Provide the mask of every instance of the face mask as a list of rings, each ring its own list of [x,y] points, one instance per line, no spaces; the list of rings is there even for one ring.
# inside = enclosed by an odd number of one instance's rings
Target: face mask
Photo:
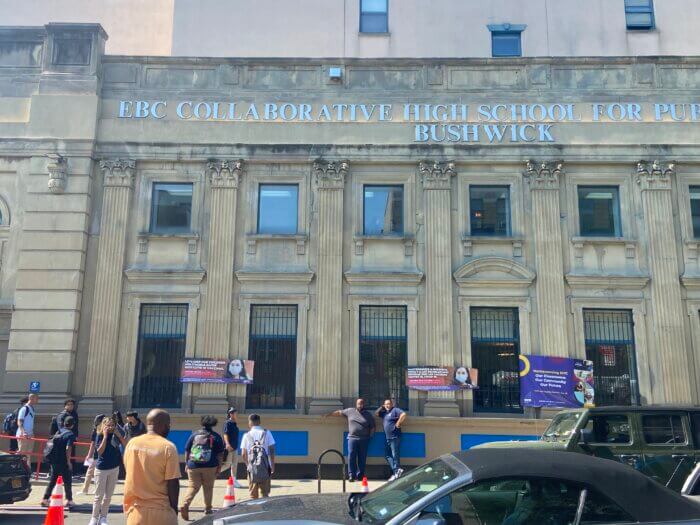
[[[234,375],[240,375],[241,371],[242,371],[242,367],[241,365],[236,363],[237,364],[231,364],[230,368],[230,372]]]
[[[456,380],[461,383],[466,383],[468,379],[468,374],[467,376],[466,372],[457,372],[455,376]]]

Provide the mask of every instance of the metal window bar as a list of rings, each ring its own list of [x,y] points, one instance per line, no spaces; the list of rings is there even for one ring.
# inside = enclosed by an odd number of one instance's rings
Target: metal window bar
[[[365,399],[367,408],[375,408],[381,405],[385,399],[390,398],[399,406],[405,409],[408,407],[408,390],[405,384],[405,376],[407,364],[407,309],[403,306],[360,306],[359,360],[359,396]]]
[[[182,384],[180,380],[181,367],[185,352],[188,304],[142,304],[140,311],[137,353],[136,377],[133,403],[134,407],[144,408],[149,407],[180,408],[182,399]]]
[[[250,409],[294,409],[296,405],[296,383],[297,323],[298,314],[296,305],[251,305],[251,314],[249,338],[249,359],[255,362],[253,384],[247,386],[246,407]]]
[[[472,359],[472,366],[479,370],[479,388],[474,391],[474,412],[519,413],[523,412],[520,402],[519,356],[520,355],[518,310],[514,308],[471,308],[470,316]]]
[[[599,406],[620,405],[639,405],[639,397],[634,336],[634,325],[631,311],[624,310],[587,309],[583,311],[586,358],[593,361],[595,404]]]

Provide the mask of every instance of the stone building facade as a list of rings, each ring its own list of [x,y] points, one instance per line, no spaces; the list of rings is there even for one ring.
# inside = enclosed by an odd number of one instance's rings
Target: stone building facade
[[[178,414],[180,429],[192,424],[193,414],[222,413],[229,404],[264,412],[280,429],[329,432],[317,415],[349,403],[360,394],[374,400],[392,394],[410,409],[414,432],[423,435],[423,457],[460,446],[459,433],[534,434],[542,425],[520,406],[517,390],[519,353],[593,359],[597,370],[601,403],[697,403],[699,393],[700,291],[700,62],[697,58],[380,59],[205,59],[110,56],[103,53],[106,34],[98,25],[50,24],[44,27],[0,29],[0,239],[2,248],[0,405],[9,409],[34,380],[40,382],[43,412],[57,410],[66,395],[78,397],[82,413],[161,405]],[[475,366],[479,371],[479,391],[429,395],[402,388],[406,365]],[[255,386],[178,383],[183,357],[255,359]],[[310,459],[322,443],[313,441],[296,460]]]

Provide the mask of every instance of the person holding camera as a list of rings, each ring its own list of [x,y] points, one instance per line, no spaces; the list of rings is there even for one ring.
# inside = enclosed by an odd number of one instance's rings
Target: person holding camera
[[[95,463],[96,488],[91,519],[88,525],[107,525],[106,517],[109,511],[109,505],[117,483],[122,457],[121,447],[125,445],[126,441],[117,428],[116,416],[103,418],[96,432],[95,446],[97,453],[97,459]]]

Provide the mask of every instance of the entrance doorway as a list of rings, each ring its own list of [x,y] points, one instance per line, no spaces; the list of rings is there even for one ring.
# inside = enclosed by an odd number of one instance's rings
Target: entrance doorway
[[[405,306],[360,306],[359,358],[359,396],[364,399],[368,408],[378,408],[387,397],[393,399],[396,405],[408,409],[408,390],[405,384],[405,376],[407,364],[407,310]]]
[[[142,304],[140,311],[136,368],[133,405],[139,408],[159,407],[164,408],[180,408],[182,399],[182,385],[180,378],[182,363],[185,353],[188,306],[184,304]]]

